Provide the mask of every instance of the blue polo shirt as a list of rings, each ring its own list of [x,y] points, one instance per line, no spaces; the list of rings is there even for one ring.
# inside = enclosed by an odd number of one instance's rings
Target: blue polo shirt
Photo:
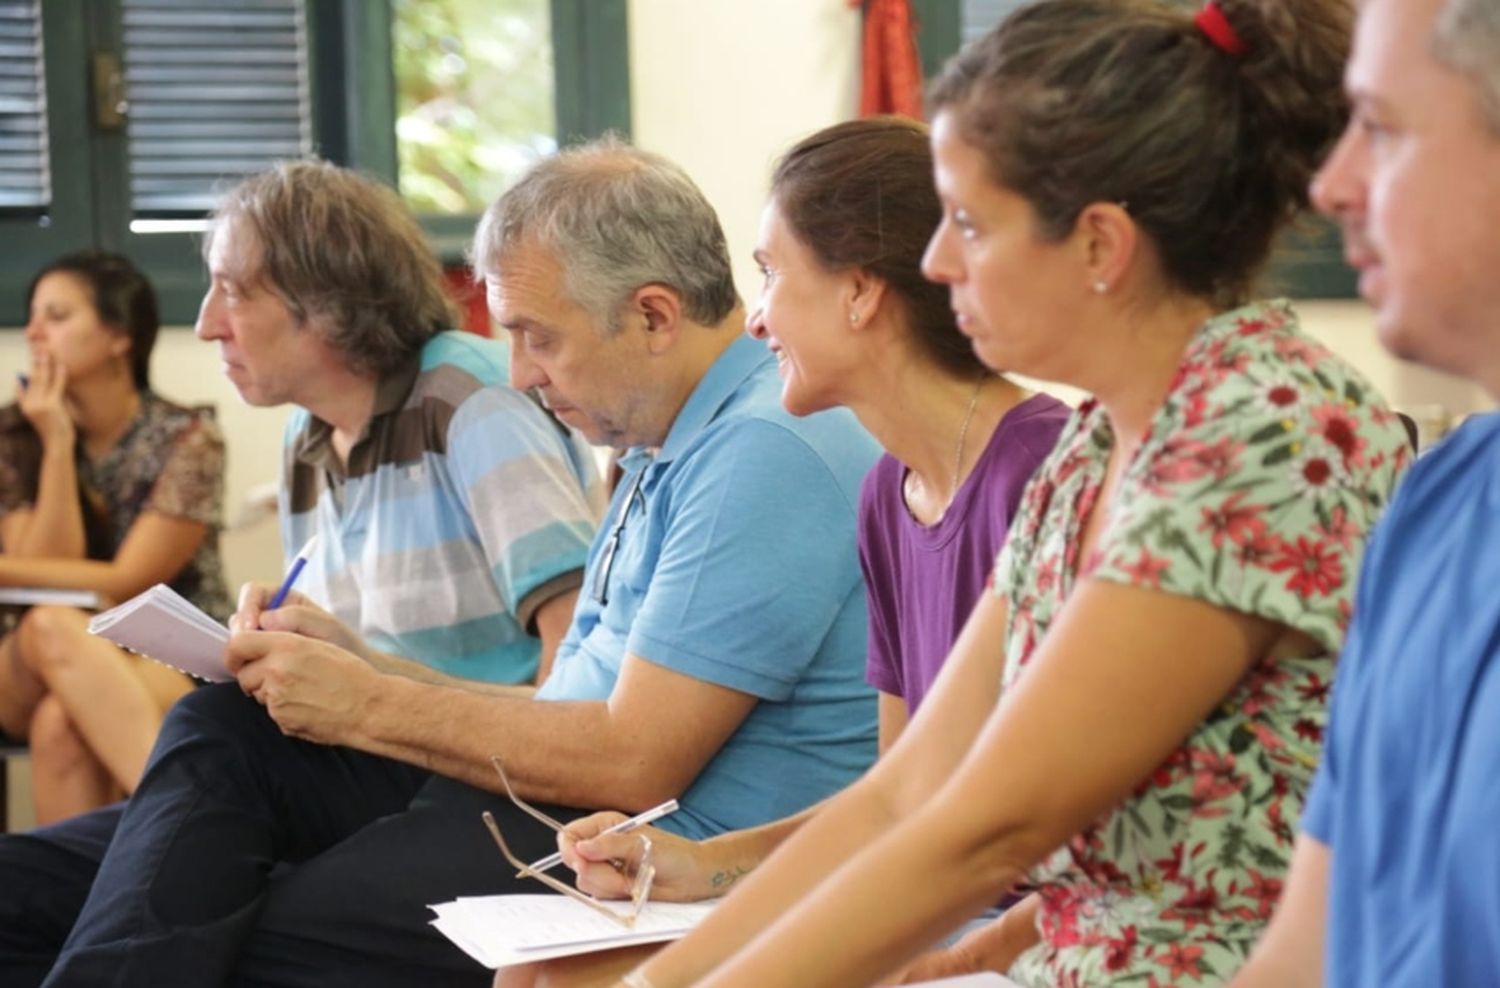
[[[796,419],[782,409],[775,362],[761,344],[741,336],[716,360],[679,413],[659,453],[633,448],[622,460],[624,475],[591,550],[577,612],[539,700],[607,699],[627,653],[682,674],[753,695],[760,700],[681,798],[682,809],[660,825],[695,839],[794,814],[846,786],[870,765],[876,753],[875,692],[864,683],[866,605],[856,548],[856,515],[861,479],[878,457],[879,447],[845,409]],[[608,587],[602,607],[593,591]]]
[[[1330,987],[1500,986],[1500,667],[1500,413],[1474,419],[1414,465],[1370,542],[1358,588],[1353,625],[1339,667],[1323,759],[1304,812],[1302,827],[1332,850],[1325,973]]]

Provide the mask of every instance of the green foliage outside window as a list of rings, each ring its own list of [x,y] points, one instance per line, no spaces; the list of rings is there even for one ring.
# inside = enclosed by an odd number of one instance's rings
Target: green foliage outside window
[[[536,160],[556,149],[554,77],[549,0],[393,0],[393,46],[397,95],[396,120],[399,188],[409,205],[420,214],[478,214]]]

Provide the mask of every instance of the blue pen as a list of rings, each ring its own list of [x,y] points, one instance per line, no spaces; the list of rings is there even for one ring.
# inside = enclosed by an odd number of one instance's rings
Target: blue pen
[[[266,610],[273,610],[280,607],[291,590],[317,543],[317,537],[315,533],[297,554],[277,592],[272,599]]]

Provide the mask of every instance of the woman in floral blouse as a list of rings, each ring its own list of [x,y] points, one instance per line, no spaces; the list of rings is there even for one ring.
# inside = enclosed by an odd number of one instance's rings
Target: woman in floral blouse
[[[1303,333],[1285,303],[1244,303],[1274,235],[1304,204],[1307,181],[1344,120],[1339,81],[1351,13],[1341,0],[1224,0],[1196,15],[1136,0],[1048,0],[1023,9],[949,65],[933,90],[936,182],[946,213],[925,260],[928,275],[948,284],[960,324],[985,363],[1091,392],[1028,488],[993,578],[923,709],[888,756],[760,864],[731,844],[657,844],[658,883],[680,889],[684,876],[751,875],[696,931],[627,975],[627,985],[856,985],[887,977],[1007,889],[1025,883],[1036,891],[999,920],[905,970],[906,977],[988,968],[1030,986],[1219,985],[1242,963],[1277,898],[1318,747],[1362,546],[1411,452],[1398,420],[1356,372]],[[609,816],[576,823],[565,853],[585,888],[613,894],[621,881],[609,861],[627,842],[593,835]]]
[[[147,280],[124,257],[90,250],[56,260],[36,276],[29,291],[26,336],[32,364],[18,383],[18,402],[0,411],[0,584],[92,590],[108,600],[124,601],[158,582],[168,583],[203,610],[222,619],[231,609],[220,571],[218,544],[222,496],[223,442],[210,410],[172,405],[148,390],[148,366],[158,326],[155,296]],[[186,676],[88,635],[84,611],[46,605],[28,610],[14,629],[0,630],[0,731],[30,741],[37,820],[46,823],[110,802],[135,787],[152,745],[164,710],[192,685]]]

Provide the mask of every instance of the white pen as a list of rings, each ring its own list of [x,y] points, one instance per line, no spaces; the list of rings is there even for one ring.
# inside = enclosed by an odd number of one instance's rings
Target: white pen
[[[674,798],[620,822],[600,832],[596,837],[614,834],[625,833],[654,822],[659,819],[676,811],[680,806]],[[546,871],[562,862],[562,857],[559,851],[529,865],[527,870]]]

